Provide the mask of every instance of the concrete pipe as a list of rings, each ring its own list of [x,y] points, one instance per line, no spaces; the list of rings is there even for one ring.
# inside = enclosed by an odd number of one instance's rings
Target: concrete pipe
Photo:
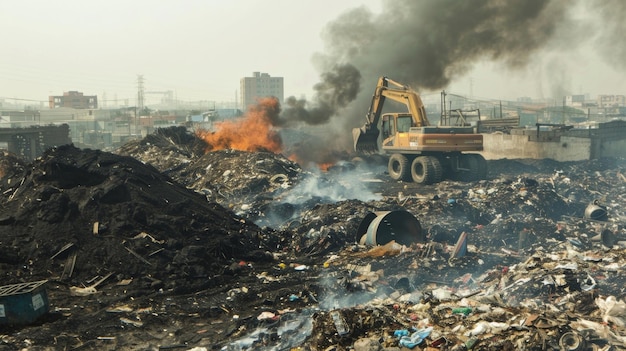
[[[424,242],[425,238],[419,221],[413,215],[406,211],[398,210],[400,211],[393,211],[371,212],[366,215],[360,224],[357,230],[357,239],[361,245],[383,245],[393,241],[399,244],[408,246],[417,242]]]

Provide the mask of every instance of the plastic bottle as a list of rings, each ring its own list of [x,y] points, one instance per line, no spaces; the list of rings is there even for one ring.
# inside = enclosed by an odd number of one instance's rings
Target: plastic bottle
[[[345,322],[344,318],[343,317],[339,311],[335,310],[330,312],[330,314],[334,323],[339,336],[341,336],[345,335],[349,333],[349,329]]]
[[[466,350],[470,350],[475,346],[478,341],[479,340],[475,337],[472,337],[465,342],[465,346]]]
[[[470,307],[460,307],[456,308],[453,308],[452,311],[453,314],[464,314],[465,316],[469,315],[472,311],[472,308]]]
[[[433,330],[433,327],[426,327],[428,328],[423,328],[418,330],[412,334],[411,335],[411,339],[416,342],[421,343],[424,339],[430,335]]]
[[[407,336],[409,335],[409,331],[407,330],[395,330],[394,332],[394,336],[399,338],[403,336]]]

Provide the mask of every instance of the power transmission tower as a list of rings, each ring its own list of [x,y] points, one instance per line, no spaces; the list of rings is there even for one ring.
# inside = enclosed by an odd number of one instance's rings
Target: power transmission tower
[[[144,80],[143,75],[139,75],[137,77],[138,93],[137,102],[139,114],[143,111],[144,107]]]

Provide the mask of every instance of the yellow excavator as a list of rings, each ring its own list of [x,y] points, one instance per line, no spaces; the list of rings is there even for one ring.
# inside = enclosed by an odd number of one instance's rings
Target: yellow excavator
[[[386,77],[380,77],[377,84],[366,119],[366,124],[360,128],[353,129],[354,149],[358,154],[367,155],[384,153],[389,156],[388,163],[388,173],[393,180],[411,181],[423,184],[437,183],[444,179],[454,179],[468,181],[487,178],[487,163],[482,155],[477,152],[483,151],[483,136],[463,120],[460,125],[431,125],[427,117],[423,103],[419,94],[407,86],[394,81]],[[386,98],[406,105],[408,112],[381,114]]]

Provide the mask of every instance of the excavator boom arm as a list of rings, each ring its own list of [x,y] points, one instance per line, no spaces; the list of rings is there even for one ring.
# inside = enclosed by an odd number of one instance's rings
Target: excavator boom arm
[[[406,105],[409,113],[413,116],[414,124],[417,128],[430,125],[426,115],[423,103],[418,93],[414,91],[410,88],[386,77],[380,77],[377,84],[366,118],[366,124],[362,127],[353,130],[354,145],[355,151],[364,152],[374,152],[378,151],[378,141],[379,131],[377,127],[380,119],[384,103],[387,98]],[[389,87],[390,84],[395,87]]]
[[[387,98],[406,105],[409,113],[414,117],[416,126],[426,126],[430,125],[426,115],[423,103],[419,95],[409,87],[386,77],[380,77],[373,95],[370,107],[366,116],[368,125],[377,125],[381,115],[383,106]],[[396,88],[389,87],[389,82],[396,87]]]

